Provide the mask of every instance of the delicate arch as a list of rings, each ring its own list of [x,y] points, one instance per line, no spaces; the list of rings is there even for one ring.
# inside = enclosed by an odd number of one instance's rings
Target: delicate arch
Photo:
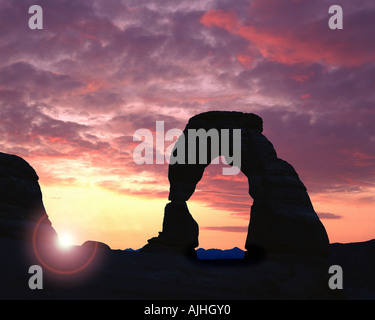
[[[156,243],[162,239],[164,244],[171,245],[178,243],[186,248],[196,247],[198,243],[198,226],[188,211],[186,203],[194,192],[197,184],[201,179],[205,169],[214,157],[222,154],[222,150],[216,151],[211,149],[209,143],[206,144],[208,157],[207,163],[200,164],[197,160],[195,164],[189,164],[188,160],[190,156],[188,146],[191,141],[187,141],[188,129],[218,130],[220,143],[222,129],[241,130],[241,164],[240,169],[249,180],[249,195],[255,200],[252,207],[248,234],[245,246],[248,250],[255,247],[260,247],[267,251],[309,254],[324,256],[328,255],[328,236],[313,208],[305,187],[292,166],[285,161],[278,158],[272,144],[262,133],[262,119],[257,115],[238,112],[225,112],[215,111],[200,114],[190,119],[180,139],[184,139],[184,150],[185,162],[170,164],[168,174],[170,185],[169,203],[166,208],[163,226],[163,231],[158,238],[153,238],[148,244]],[[176,142],[176,150],[179,146],[179,141]],[[194,156],[199,157],[198,149]],[[171,156],[176,156],[175,149]]]

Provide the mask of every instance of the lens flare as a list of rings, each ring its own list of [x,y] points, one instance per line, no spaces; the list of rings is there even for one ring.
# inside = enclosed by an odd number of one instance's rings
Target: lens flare
[[[90,265],[96,255],[97,251],[97,243],[93,248],[91,254],[88,258],[87,260],[77,267],[73,268],[69,270],[61,270],[57,268],[53,267],[43,258],[42,257],[38,248],[37,237],[38,232],[40,224],[41,224],[46,217],[47,216],[43,216],[38,222],[34,230],[32,240],[34,253],[36,257],[39,261],[42,266],[52,272],[57,274],[64,275],[70,275],[75,274],[80,272]],[[63,241],[65,246],[66,243],[67,245],[67,242]],[[53,253],[52,255],[51,253],[50,258],[53,257]],[[62,239],[59,236],[60,240]]]

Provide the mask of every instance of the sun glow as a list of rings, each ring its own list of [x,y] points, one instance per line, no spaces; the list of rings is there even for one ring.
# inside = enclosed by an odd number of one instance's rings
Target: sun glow
[[[60,248],[65,249],[66,249],[70,248],[73,244],[73,238],[71,234],[65,233],[60,235],[59,236],[59,244]]]

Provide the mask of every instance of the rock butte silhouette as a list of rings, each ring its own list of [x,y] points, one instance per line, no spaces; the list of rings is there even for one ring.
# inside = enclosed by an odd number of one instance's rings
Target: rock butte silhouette
[[[0,236],[21,240],[31,240],[33,231],[38,224],[39,231],[37,237],[38,242],[54,243],[57,238],[57,234],[51,224],[44,207],[43,203],[41,190],[38,182],[39,178],[34,169],[23,159],[18,156],[0,153]]]
[[[329,250],[329,241],[325,229],[314,210],[306,189],[292,166],[285,161],[278,158],[273,146],[269,140],[262,134],[263,128],[263,120],[255,114],[229,111],[212,111],[196,115],[190,119],[183,132],[185,144],[185,164],[170,164],[168,176],[170,183],[169,203],[166,205],[162,231],[159,236],[148,240],[148,244],[143,247],[141,251],[148,252],[181,252],[191,256],[195,255],[194,248],[198,247],[198,240],[199,228],[189,211],[186,203],[194,192],[197,184],[201,179],[205,169],[217,155],[211,152],[210,144],[207,144],[209,159],[206,164],[198,164],[199,151],[196,155],[196,164],[189,164],[188,129],[202,129],[206,130],[215,129],[220,133],[222,129],[241,129],[241,170],[249,180],[249,194],[254,200],[251,210],[251,215],[245,247],[247,251],[245,255],[246,259],[258,259],[268,252],[312,255],[327,257]]]

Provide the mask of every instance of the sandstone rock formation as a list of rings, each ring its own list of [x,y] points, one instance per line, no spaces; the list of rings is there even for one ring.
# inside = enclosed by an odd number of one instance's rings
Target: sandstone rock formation
[[[55,242],[57,235],[49,220],[44,207],[42,199],[42,195],[38,181],[39,179],[34,169],[24,160],[18,156],[0,153],[0,236],[5,238],[32,241],[34,231],[37,226],[38,231],[36,235],[37,241],[48,242]]]
[[[263,128],[263,120],[258,116],[250,113],[213,111],[200,114],[191,118],[185,128],[184,133],[176,142],[176,146],[185,141],[185,163],[178,163],[170,164],[169,169],[170,192],[169,197],[170,203],[166,206],[162,232],[155,238],[150,239],[142,251],[157,251],[187,252],[193,256],[194,248],[198,246],[198,229],[197,224],[189,212],[186,203],[194,192],[197,184],[202,178],[204,170],[218,154],[208,146],[207,152],[209,156],[207,163],[199,163],[199,152],[196,152],[197,164],[188,164],[189,152],[188,129],[218,130],[229,129],[231,133],[235,129],[241,129],[241,171],[248,177],[249,187],[249,194],[254,200],[251,210],[251,216],[245,248],[248,250],[246,257],[258,256],[269,252],[298,254],[320,256],[327,256],[329,243],[328,237],[324,227],[315,212],[305,187],[292,166],[284,160],[279,159],[270,141],[262,134]],[[177,146],[171,155],[176,156]],[[226,161],[231,164],[229,157]],[[233,140],[231,135],[229,141]]]
[[[87,241],[85,241],[82,245],[82,247],[87,248],[92,248],[90,249],[96,248],[100,250],[107,250],[105,251],[111,250],[110,246],[102,242],[89,240]]]

